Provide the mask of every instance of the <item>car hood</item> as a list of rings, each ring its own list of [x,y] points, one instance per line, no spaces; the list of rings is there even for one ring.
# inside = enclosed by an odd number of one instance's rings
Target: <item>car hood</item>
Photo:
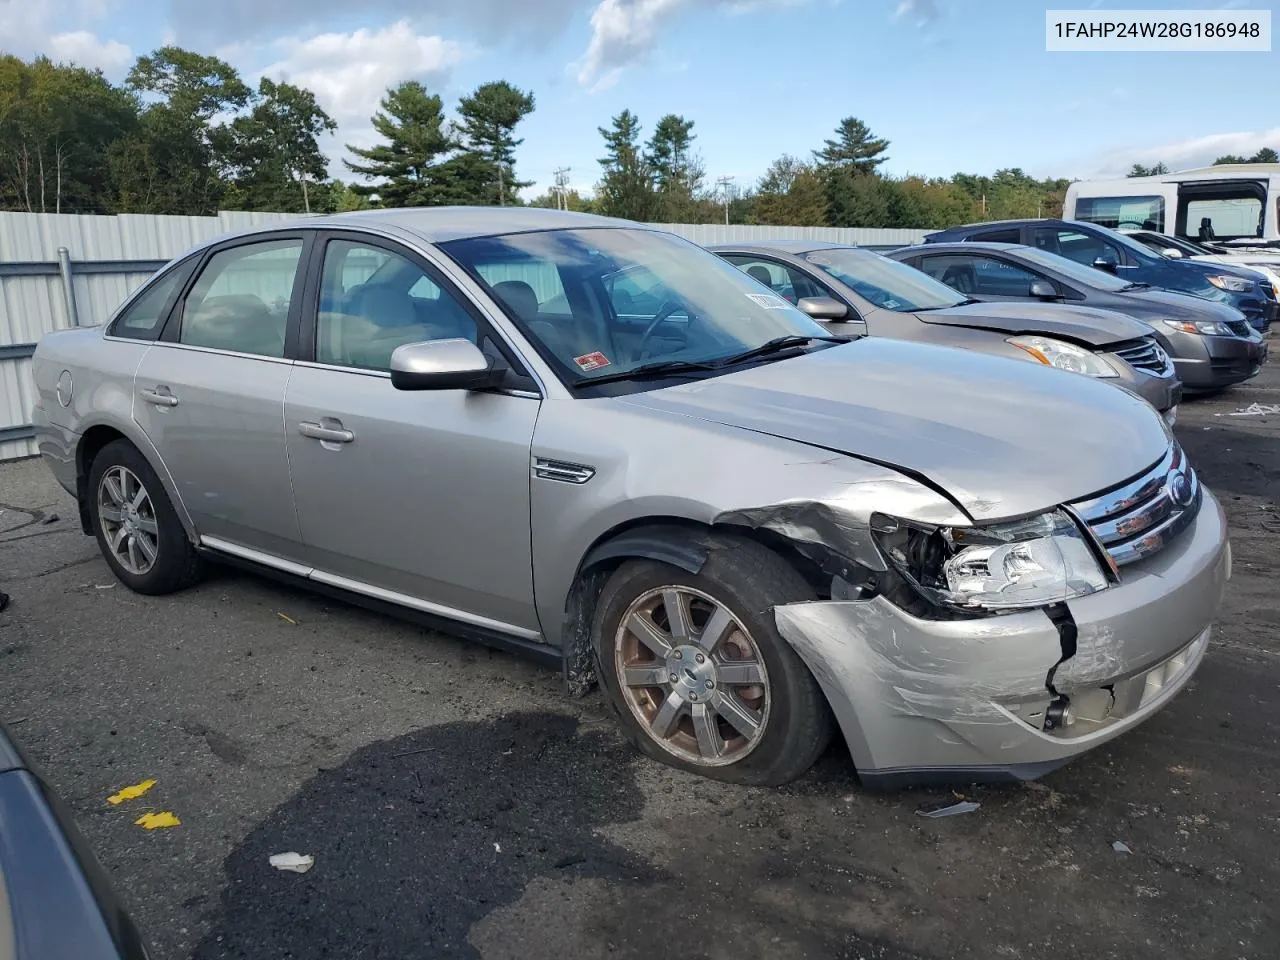
[[[882,464],[925,479],[979,520],[1018,516],[1041,511],[1103,491],[1145,470],[1165,454],[1171,438],[1160,416],[1145,402],[1113,386],[1080,375],[958,349],[868,337],[855,342],[705,380],[619,398],[620,402],[659,412],[699,419],[784,438]]]
[[[1123,291],[1120,295],[1140,310],[1143,318],[1158,317],[1173,319],[1235,321],[1244,320],[1244,315],[1232,305],[1177,292],[1154,288]]]
[[[1091,307],[1028,301],[1024,302],[979,302],[917,313],[918,319],[929,323],[997,330],[1010,333],[1036,333],[1060,337],[1092,346],[1101,346],[1148,336],[1151,332],[1147,325],[1117,312]]]

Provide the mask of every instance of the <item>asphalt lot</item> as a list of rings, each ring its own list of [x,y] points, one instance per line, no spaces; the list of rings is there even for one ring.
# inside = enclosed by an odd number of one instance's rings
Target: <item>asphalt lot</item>
[[[566,701],[557,673],[239,572],[222,571],[182,596],[144,599],[119,586],[74,518],[74,507],[37,460],[0,466],[0,583],[14,598],[0,618],[0,712],[65,797],[154,947],[156,958],[653,958],[1035,958],[1064,953],[1095,958],[1274,958],[1280,938],[1280,773],[1280,416],[1230,416],[1251,404],[1280,404],[1280,363],[1250,384],[1182,407],[1177,431],[1198,470],[1229,510],[1235,549],[1234,575],[1211,652],[1190,688],[1141,728],[1034,785],[967,791],[982,807],[970,815],[927,821],[915,811],[950,794],[926,790],[884,797],[863,792],[838,748],[807,779],[785,790],[735,788],[691,778],[634,755],[619,739],[599,697]],[[272,870],[267,856],[287,850],[317,857],[305,876]],[[181,826],[147,832],[133,822],[147,810],[173,811]],[[145,797],[112,807],[106,796],[149,777],[159,782]]]

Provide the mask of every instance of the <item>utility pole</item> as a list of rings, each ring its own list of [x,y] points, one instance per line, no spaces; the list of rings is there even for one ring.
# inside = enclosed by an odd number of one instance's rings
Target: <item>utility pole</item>
[[[716,182],[723,192],[725,215],[725,225],[729,226],[730,188],[735,178],[732,176],[722,176]]]
[[[555,170],[554,174],[555,180],[555,185],[553,191],[557,197],[557,209],[567,211],[568,176],[571,170],[569,167],[562,167]]]

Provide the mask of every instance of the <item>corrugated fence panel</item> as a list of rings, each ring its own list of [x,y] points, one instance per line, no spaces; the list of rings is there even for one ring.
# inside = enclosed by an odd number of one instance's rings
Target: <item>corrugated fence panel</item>
[[[122,214],[115,216],[0,212],[0,264],[56,264],[59,246],[67,248],[72,262],[73,287],[80,325],[103,324],[123,300],[152,274],[148,268],[126,273],[77,272],[77,265],[97,261],[169,261],[212,238],[260,225],[304,218],[299,215],[256,212],[223,212],[214,217]],[[55,272],[42,275],[0,275],[0,348],[35,343],[46,332],[67,327],[70,323],[60,278]],[[699,224],[656,224],[700,244],[768,239],[807,239],[847,243],[881,249],[921,242],[925,230],[887,230]],[[0,356],[0,437],[7,427],[24,427],[31,423],[34,395],[29,359]],[[522,280],[533,285],[541,301],[561,294],[558,277],[531,274],[528,269],[515,268],[491,280]],[[32,440],[0,440],[0,461],[36,453]]]

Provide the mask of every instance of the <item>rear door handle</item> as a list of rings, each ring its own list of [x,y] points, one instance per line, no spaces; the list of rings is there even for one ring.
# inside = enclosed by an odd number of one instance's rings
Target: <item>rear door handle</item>
[[[326,418],[324,423],[320,423],[303,421],[299,423],[299,432],[304,436],[326,442],[337,443],[349,443],[356,439],[353,432],[343,428],[341,422],[337,420]]]
[[[176,406],[179,402],[178,398],[172,394],[170,390],[167,386],[160,385],[153,389],[142,389],[141,394],[145,401],[154,405],[166,407],[171,407]]]

